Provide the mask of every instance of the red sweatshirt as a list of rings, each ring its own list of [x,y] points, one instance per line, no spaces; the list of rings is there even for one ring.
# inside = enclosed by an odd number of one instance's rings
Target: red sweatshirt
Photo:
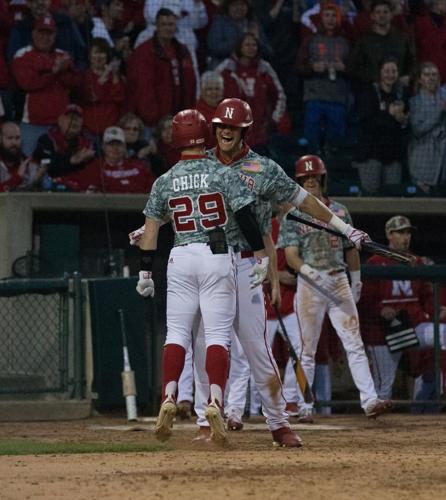
[[[432,287],[429,282],[418,280],[380,280],[372,279],[365,281],[360,303],[361,323],[361,331],[365,344],[372,345],[385,345],[383,323],[380,314],[383,307],[391,307],[398,311],[406,310],[413,327],[423,322],[431,321],[432,307]],[[366,261],[368,265],[394,265],[394,261],[382,256],[375,255]],[[420,257],[416,264],[423,264]]]

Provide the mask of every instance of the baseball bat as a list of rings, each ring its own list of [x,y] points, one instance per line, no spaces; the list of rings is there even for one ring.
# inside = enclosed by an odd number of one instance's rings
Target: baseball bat
[[[365,241],[361,243],[361,249],[368,252],[384,256],[399,262],[406,264],[412,263],[416,260],[416,256],[410,253],[392,249],[387,246],[371,240],[369,241]],[[315,222],[307,220],[292,214],[288,213],[286,217],[288,220],[292,220],[323,231],[341,238],[347,239],[347,236],[333,229],[321,225]]]
[[[297,382],[304,398],[305,403],[314,403],[314,397],[303,368],[295,350],[292,345],[281,315],[277,305],[273,304],[273,307],[277,317],[284,338],[288,346],[289,353],[292,359],[293,367]]]
[[[300,278],[305,281],[322,295],[324,296],[332,302],[337,306],[339,306],[342,304],[342,300],[338,297],[331,293],[313,280],[307,276],[301,273],[299,273]]]
[[[131,368],[127,344],[127,339],[125,321],[124,313],[123,309],[118,309],[122,337],[123,351],[123,370],[121,373],[122,378],[123,394],[125,398],[127,418],[128,421],[136,421],[137,419],[136,391],[135,376],[134,372]]]

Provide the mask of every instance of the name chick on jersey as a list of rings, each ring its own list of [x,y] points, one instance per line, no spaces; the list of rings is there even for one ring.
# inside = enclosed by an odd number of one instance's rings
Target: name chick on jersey
[[[178,177],[173,179],[172,184],[172,189],[176,192],[194,189],[208,188],[208,180],[209,174],[204,174],[197,173],[195,174],[190,174]]]

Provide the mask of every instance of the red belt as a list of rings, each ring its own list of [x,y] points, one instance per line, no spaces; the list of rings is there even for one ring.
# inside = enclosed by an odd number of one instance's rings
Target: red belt
[[[254,256],[254,255],[253,251],[242,251],[240,252],[240,256],[242,259],[246,258],[250,258]]]

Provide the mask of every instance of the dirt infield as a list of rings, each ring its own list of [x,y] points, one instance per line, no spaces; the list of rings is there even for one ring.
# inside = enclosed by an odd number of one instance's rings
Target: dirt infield
[[[0,457],[0,496],[1,500],[50,499],[195,499],[338,499],[438,499],[446,497],[446,415],[420,417],[391,414],[372,422],[361,416],[319,418],[313,426],[293,425],[305,442],[305,448],[291,450],[273,449],[269,433],[260,419],[241,432],[230,434],[231,445],[223,450],[206,445],[191,444],[196,430],[190,425],[177,425],[172,439],[157,452],[28,455]],[[141,431],[128,431],[127,422],[119,419],[93,418],[77,422],[0,424],[0,442],[13,439],[33,440],[50,443],[156,443],[151,431],[152,423],[143,423],[137,426]]]

